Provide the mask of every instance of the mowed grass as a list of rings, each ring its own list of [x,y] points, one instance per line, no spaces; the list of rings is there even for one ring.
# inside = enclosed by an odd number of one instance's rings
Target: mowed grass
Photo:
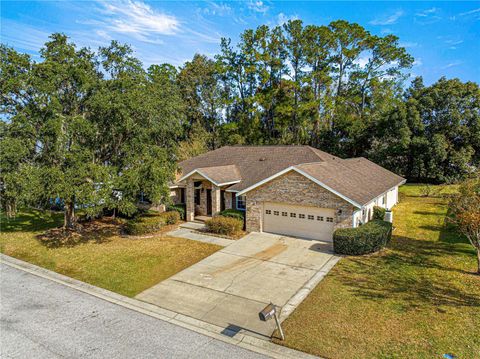
[[[401,202],[394,208],[394,236],[387,249],[369,256],[343,258],[337,265],[283,324],[286,337],[284,345],[327,358],[442,358],[444,353],[453,353],[456,357],[468,359],[480,358],[480,276],[472,274],[476,267],[476,256],[474,250],[463,237],[444,225],[448,200],[440,197],[421,197],[421,186],[407,185],[401,188]],[[452,192],[453,188],[443,188],[442,193]]]
[[[158,234],[150,238],[132,238],[119,236],[118,229],[109,228],[97,232],[92,236],[83,242],[73,246],[61,246],[53,247],[47,246],[38,239],[37,235],[42,234],[45,230],[61,225],[63,220],[62,214],[31,210],[21,212],[15,220],[8,221],[1,215],[0,252],[88,283],[131,297],[197,262],[220,249],[219,246]]]

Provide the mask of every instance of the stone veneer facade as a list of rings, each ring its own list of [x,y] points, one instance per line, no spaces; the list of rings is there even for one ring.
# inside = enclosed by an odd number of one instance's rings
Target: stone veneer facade
[[[351,204],[315,183],[304,176],[293,170],[271,181],[246,193],[246,230],[250,232],[253,231],[262,232],[262,222],[263,202],[273,202],[336,209],[335,224],[334,228],[347,228],[353,226],[353,213],[355,209]],[[338,210],[342,210],[342,214],[338,214]]]
[[[199,181],[199,179],[188,178],[187,181],[185,197],[186,203],[186,221],[193,221],[196,215],[200,215],[204,216],[207,215],[207,190],[211,189],[212,215],[214,215],[220,212],[221,204],[221,189],[217,186],[208,181],[204,180],[203,179],[200,191],[200,204],[196,205],[194,200],[195,194],[194,182]]]

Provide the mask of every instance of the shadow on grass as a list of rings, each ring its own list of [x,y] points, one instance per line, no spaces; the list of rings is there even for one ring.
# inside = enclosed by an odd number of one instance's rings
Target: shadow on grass
[[[425,241],[402,237],[394,237],[389,245],[389,250],[366,257],[350,257],[348,266],[341,268],[336,277],[359,297],[380,302],[388,300],[398,302],[404,310],[409,310],[427,306],[480,307],[480,297],[475,286],[464,285],[462,280],[454,281],[449,273],[454,273],[464,276],[471,276],[476,280],[473,273],[474,265],[470,272],[441,261],[442,258],[449,256],[454,260],[465,262],[465,255],[474,255],[473,249],[448,243]],[[480,276],[477,282],[480,286]]]
[[[24,231],[22,232],[41,231],[60,226],[63,222],[63,213],[59,212],[36,210],[38,209],[30,209],[19,212],[15,218],[7,219],[3,212],[1,213],[0,220],[0,230],[3,232],[13,232]]]
[[[95,220],[90,222],[86,222],[79,224],[75,230],[69,230],[62,228],[57,228],[51,229],[37,236],[38,241],[43,245],[49,248],[69,247],[73,247],[80,244],[90,242],[94,242],[99,244],[107,242],[111,240],[111,238],[119,234],[119,226],[115,221],[107,220]]]

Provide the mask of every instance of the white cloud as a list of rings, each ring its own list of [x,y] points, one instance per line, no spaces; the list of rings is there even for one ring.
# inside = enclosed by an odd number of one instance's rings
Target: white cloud
[[[369,61],[369,59],[368,55],[365,54],[354,60],[354,63],[360,67],[360,68],[364,68],[368,63]]]
[[[434,8],[427,9],[422,11],[415,14],[416,16],[425,17],[429,16],[437,12],[437,8],[433,7]]]
[[[394,13],[388,16],[384,17],[380,17],[368,22],[372,25],[388,25],[395,24],[398,20],[398,19],[404,15],[404,11],[403,10],[399,10]]]
[[[442,70],[457,66],[461,65],[464,62],[460,61],[456,61],[449,63],[446,65],[440,68],[442,69]]]
[[[299,19],[298,15],[292,15],[288,16],[283,13],[279,13],[277,16],[277,24],[280,26],[286,23],[290,20],[295,20]]]
[[[458,46],[464,42],[465,41],[461,39],[457,36],[437,36],[437,39],[442,41],[447,47],[450,50],[456,50]]]
[[[204,8],[203,11],[206,15],[216,15],[221,16],[230,15],[232,12],[232,8],[228,5],[224,3],[218,3],[211,1],[207,1],[208,7]]]
[[[265,13],[268,11],[269,7],[263,1],[259,0],[250,0],[247,4],[247,6],[250,10],[261,13]]]
[[[44,31],[22,23],[7,19],[1,19],[1,33],[2,43],[3,43],[9,46],[13,46],[18,50],[25,51],[29,53],[36,53],[45,43],[49,38],[50,32]]]
[[[458,45],[464,42],[463,40],[455,40],[449,39],[451,40],[445,40],[445,43],[449,45],[456,46],[454,45]]]
[[[474,9],[466,12],[459,13],[458,16],[465,16],[477,14],[480,14],[480,8],[476,8],[478,9]]]
[[[412,65],[415,67],[418,67],[423,65],[423,62],[421,58],[416,58],[418,59],[415,59]]]
[[[416,13],[415,16],[415,21],[420,24],[425,25],[434,23],[442,19],[442,18],[439,14],[439,9],[435,7],[433,7]]]
[[[124,0],[120,2],[113,2],[99,1],[103,7],[102,12],[104,16],[102,20],[105,30],[113,32],[131,35],[143,41],[149,42],[154,41],[150,37],[153,35],[173,35],[179,31],[180,23],[176,17],[158,11],[141,1]]]
[[[417,47],[419,44],[416,42],[401,42],[399,45],[402,47],[406,48],[410,48]]]

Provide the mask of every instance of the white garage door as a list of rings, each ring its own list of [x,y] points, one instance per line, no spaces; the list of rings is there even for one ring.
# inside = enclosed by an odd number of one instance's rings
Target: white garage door
[[[293,236],[326,241],[332,241],[332,237],[334,226],[335,210],[315,207],[290,205],[285,203],[279,203],[265,202],[263,208],[263,231],[268,232]]]

